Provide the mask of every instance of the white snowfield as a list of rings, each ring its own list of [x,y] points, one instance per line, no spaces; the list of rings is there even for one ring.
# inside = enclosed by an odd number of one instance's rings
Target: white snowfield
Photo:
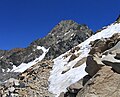
[[[12,68],[11,72],[23,72],[27,69],[34,65],[43,59],[48,51],[50,50],[43,47],[44,46],[40,47],[42,46],[37,46],[36,50],[37,48],[38,50],[42,49],[43,50],[43,54],[38,58],[37,58],[33,61],[28,63],[24,63],[20,64],[17,68],[14,64],[13,66],[13,70]]]
[[[112,25],[106,27],[106,29],[105,29],[90,37],[90,38],[78,45],[80,48],[81,49],[77,52],[81,52],[81,55],[77,58],[74,60],[70,62],[68,62],[68,61],[70,57],[69,55],[67,58],[62,57],[65,56],[68,52],[69,54],[69,51],[64,54],[63,54],[55,59],[54,60],[53,71],[52,69],[51,74],[49,78],[50,85],[49,86],[49,91],[54,94],[55,94],[55,97],[58,97],[59,96],[61,92],[66,92],[66,88],[72,84],[78,81],[86,75],[88,74],[85,71],[86,63],[85,63],[80,66],[76,68],[72,68],[78,61],[84,57],[87,57],[89,52],[91,48],[92,47],[88,44],[92,41],[96,41],[94,40],[98,39],[111,37],[111,36],[116,33],[120,33],[120,24],[116,24],[118,23],[114,24],[110,24]],[[61,74],[64,69],[65,68],[67,67],[71,69],[70,70],[63,74]]]

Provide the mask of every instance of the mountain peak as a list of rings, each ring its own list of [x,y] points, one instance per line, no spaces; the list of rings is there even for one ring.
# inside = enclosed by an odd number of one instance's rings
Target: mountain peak
[[[62,26],[74,24],[74,23],[79,24],[72,20],[63,20],[61,21],[60,21],[58,25],[62,25]]]
[[[60,23],[72,23],[76,21],[70,20],[61,20]]]

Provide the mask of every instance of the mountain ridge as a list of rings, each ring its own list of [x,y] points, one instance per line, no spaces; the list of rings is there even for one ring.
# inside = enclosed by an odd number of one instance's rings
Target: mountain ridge
[[[13,69],[19,66],[20,64],[25,63],[27,64],[28,63],[33,61],[44,53],[43,49],[42,48],[43,46],[46,49],[50,48],[49,49],[49,50],[45,56],[44,60],[45,59],[49,59],[49,60],[57,57],[61,54],[66,52],[66,51],[71,49],[73,47],[77,45],[92,35],[93,32],[85,25],[80,25],[77,23],[71,20],[64,20],[66,21],[62,21],[51,30],[48,35],[43,38],[38,39],[31,43],[28,47],[24,48],[15,48],[11,50],[7,51],[6,49],[5,51],[3,50],[0,51],[0,69],[2,75],[3,71],[5,72],[9,72]],[[41,47],[39,50],[38,48],[36,47],[41,46]]]

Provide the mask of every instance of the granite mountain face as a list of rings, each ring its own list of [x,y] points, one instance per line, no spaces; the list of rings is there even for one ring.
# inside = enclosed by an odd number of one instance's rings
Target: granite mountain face
[[[0,50],[1,74],[0,81],[0,96],[3,97],[119,97],[120,95],[119,90],[120,92],[120,33],[120,23],[119,21],[120,17],[118,17],[116,21],[110,25],[98,30],[95,35],[86,25],[80,25],[71,20],[62,21],[57,25],[50,32],[46,37],[39,39],[33,42],[26,48],[21,48],[13,49],[9,51]]]
[[[16,48],[8,51],[0,50],[0,71],[1,73],[6,72],[8,72],[13,69],[13,66],[17,66],[16,67],[23,63],[28,63],[34,60],[39,57],[39,56],[43,54],[43,50],[41,48],[37,49],[37,46],[39,46],[43,47],[47,49],[49,48],[49,50],[45,56],[44,60],[45,59],[53,59],[64,53],[85,40],[90,37],[93,33],[86,25],[80,25],[77,23],[71,20],[64,20],[66,21],[62,21],[51,30],[46,37],[39,39],[31,43],[28,47],[24,48]]]

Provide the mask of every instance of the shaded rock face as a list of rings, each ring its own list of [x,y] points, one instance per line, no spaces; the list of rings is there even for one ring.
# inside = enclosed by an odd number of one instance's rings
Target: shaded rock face
[[[85,71],[86,69],[86,71],[91,77],[95,75],[98,71],[99,69],[100,71],[100,68],[104,65],[99,57],[89,56],[87,57],[86,66]]]
[[[64,53],[85,40],[91,36],[93,32],[85,25],[80,25],[71,20],[65,20],[67,21],[62,21],[57,25],[52,30],[46,37],[39,39],[33,42],[26,48],[19,48],[13,49],[8,51],[0,50],[0,72],[3,72],[2,68],[4,71],[8,71],[8,67],[10,69],[14,68],[11,66],[15,65],[18,66],[22,63],[26,63],[30,62],[35,59],[39,57],[39,56],[43,54],[43,51],[39,49],[38,51],[37,46],[42,46],[46,48],[47,50],[49,47],[49,52],[46,54],[45,59],[52,59],[57,57],[63,53]]]
[[[13,49],[9,51],[6,51],[4,55],[2,56],[0,60],[0,64],[1,68],[0,69],[3,68],[1,69],[5,69],[6,72],[8,68],[10,69],[14,68],[12,67],[13,65],[18,66],[22,63],[27,63],[33,60],[41,55],[42,55],[43,51],[41,50],[37,50],[36,47],[27,47],[29,48],[25,48],[23,49],[19,48]]]
[[[46,55],[46,59],[52,59],[57,57],[61,54],[64,53],[72,48],[85,40],[90,37],[93,33],[86,25],[80,25],[74,22],[75,21],[68,20],[66,21],[62,21],[54,28],[52,30],[47,36],[41,39],[39,39],[35,41],[32,43],[30,44],[33,45],[40,45],[46,47],[44,48],[48,48],[50,47],[49,51]]]

